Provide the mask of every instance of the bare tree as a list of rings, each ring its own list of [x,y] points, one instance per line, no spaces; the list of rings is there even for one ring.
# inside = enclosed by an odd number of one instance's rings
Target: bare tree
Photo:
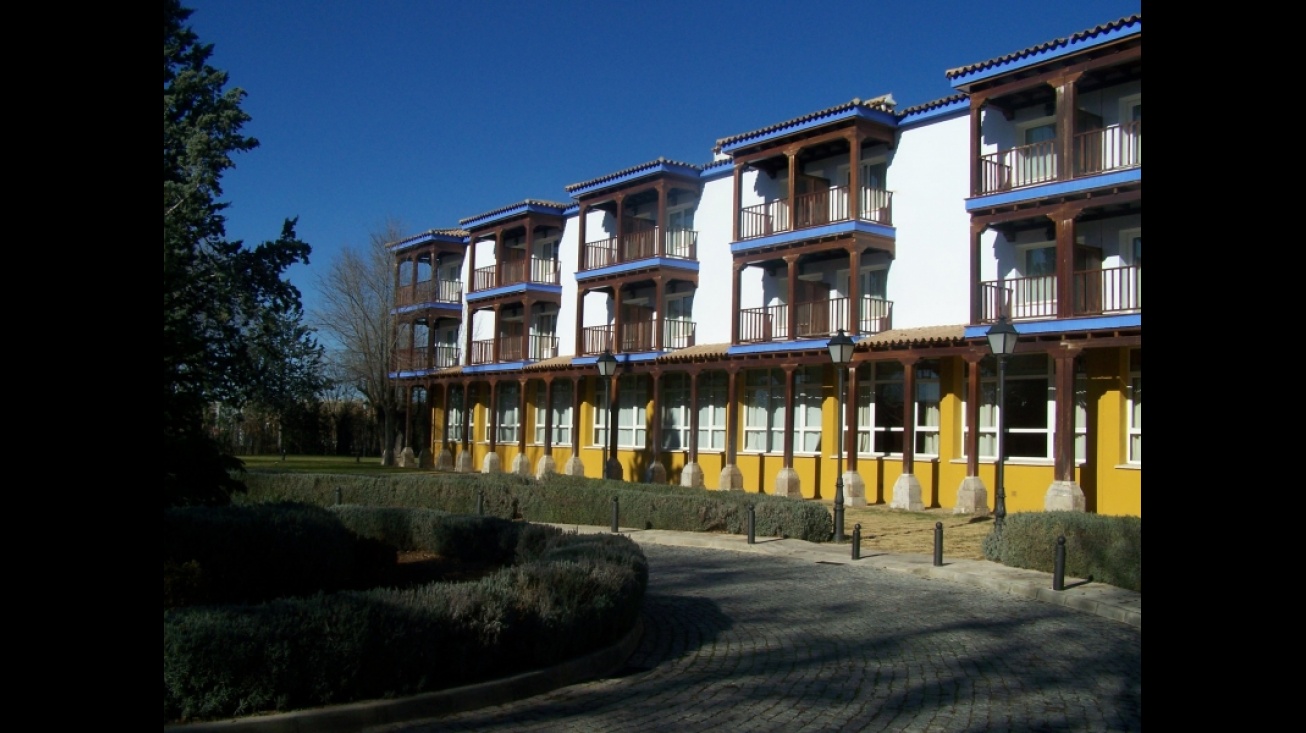
[[[374,418],[380,427],[382,465],[394,465],[393,447],[398,428],[398,416],[403,408],[396,389],[388,377],[396,344],[395,320],[391,313],[394,306],[394,260],[387,246],[405,237],[403,225],[392,218],[371,233],[369,243],[363,248],[345,247],[326,272],[317,278],[321,306],[312,314],[317,328],[336,342],[327,351],[337,378],[355,387],[372,409]]]

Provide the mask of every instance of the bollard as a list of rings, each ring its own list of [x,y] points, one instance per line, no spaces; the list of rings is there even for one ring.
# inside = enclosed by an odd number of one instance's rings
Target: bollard
[[[860,560],[861,525],[858,522],[854,527],[852,535],[851,548],[851,560]]]
[[[756,527],[755,508],[753,504],[749,504],[747,510],[747,544],[751,545],[755,543],[755,531]]]
[[[484,515],[484,490],[478,491],[477,504],[477,515]]]
[[[1052,589],[1056,591],[1064,591],[1065,558],[1065,544],[1066,540],[1064,535],[1058,536],[1054,565],[1053,584]]]
[[[943,565],[943,526],[941,522],[936,522],[934,536],[934,546],[933,565],[937,567]]]
[[[342,487],[337,486],[336,489],[336,505],[342,504]]]
[[[614,495],[612,499],[612,508],[611,531],[618,534],[619,530],[618,520],[619,518],[619,502],[618,497]]]

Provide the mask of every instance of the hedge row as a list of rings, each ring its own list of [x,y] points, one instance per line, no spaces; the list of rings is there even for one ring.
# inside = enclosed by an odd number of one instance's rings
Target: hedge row
[[[615,642],[635,625],[647,584],[647,562],[638,547],[627,538],[609,534],[580,536],[550,527],[477,517],[440,517],[434,512],[340,507],[338,523],[357,527],[374,540],[406,534],[415,539],[414,549],[432,549],[456,535],[481,548],[510,548],[517,563],[474,582],[430,584],[405,590],[391,588],[318,594],[254,604],[176,608],[164,610],[164,723],[219,718],[413,694],[505,676],[558,663]],[[423,525],[440,526],[435,540],[419,531]],[[265,512],[269,515],[287,511],[283,505]]]
[[[987,559],[1010,566],[1054,573],[1057,541],[1060,536],[1066,537],[1065,574],[1070,577],[1085,578],[1092,577],[1094,581],[1141,592],[1141,517],[1107,516],[1068,511],[1016,513],[1006,517],[1001,535],[995,532],[985,538],[983,549]]]
[[[399,474],[391,476],[371,476],[250,473],[245,480],[249,491],[235,499],[241,502],[292,500],[327,506],[338,502],[377,506],[420,507],[465,514],[476,513],[478,495],[483,494],[485,515],[544,523],[604,526],[611,524],[613,496],[618,500],[620,525],[639,528],[743,534],[747,532],[747,507],[755,506],[756,533],[767,536],[780,536],[815,542],[831,541],[834,526],[828,510],[818,503],[760,494],[699,489],[568,476],[554,474],[542,480],[510,474],[439,473],[429,474]]]

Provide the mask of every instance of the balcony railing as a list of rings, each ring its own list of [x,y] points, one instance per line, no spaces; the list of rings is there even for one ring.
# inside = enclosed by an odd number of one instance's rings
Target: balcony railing
[[[1071,311],[1075,316],[1141,311],[1141,266],[1119,267],[1076,271],[1072,274],[1073,292]],[[1007,313],[1012,320],[1047,319],[1058,317],[1058,295],[1055,276],[1037,276],[985,282],[981,283],[981,322],[994,322],[1002,309],[1002,303],[1007,303]]]
[[[582,354],[600,354],[605,350],[612,350],[612,325],[602,325],[582,328]]]
[[[981,174],[981,194],[990,194],[1058,180],[1057,163],[1058,140],[1054,138],[981,156],[979,161]],[[1141,166],[1141,119],[1117,125],[1076,133],[1072,141],[1074,154],[1072,176],[1083,176]]]
[[[624,262],[629,262],[656,257],[657,228],[640,224],[632,224],[636,231],[622,234],[621,247],[617,247],[617,237],[612,237],[586,243],[583,248],[582,270],[596,269]],[[667,231],[664,241],[663,257],[683,259],[696,259],[697,232],[693,230],[673,229]]]
[[[434,358],[432,366],[435,368],[445,368],[459,365],[460,349],[455,345],[441,344],[433,347],[434,349],[433,356]]]
[[[605,349],[630,353],[653,350],[652,336],[656,321],[650,320],[623,324],[623,333],[621,349],[613,349],[612,325],[591,326],[582,329],[582,340],[581,355],[601,354]],[[686,320],[665,320],[663,324],[663,338],[660,346],[662,350],[680,349],[695,345],[696,326],[695,322]]]
[[[849,308],[850,299],[846,296],[794,304],[796,327],[794,338],[821,338],[835,335],[839,329],[852,332]],[[739,343],[788,340],[788,307],[785,303],[761,308],[741,309]],[[892,326],[892,301],[864,295],[861,300],[857,333],[870,334],[889,330]]]
[[[488,364],[493,363],[493,355],[494,339],[481,340],[473,341],[472,345],[471,364]]]
[[[558,260],[532,257],[528,259],[508,260],[499,264],[478,268],[474,271],[472,292],[496,287],[496,270],[502,270],[502,286],[526,282],[556,285],[560,284],[560,269]]]
[[[662,349],[678,349],[685,348],[695,345],[696,324],[692,321],[686,320],[666,320],[663,324],[663,332]]]
[[[413,284],[401,286],[396,290],[396,305],[401,306],[423,303],[437,302],[448,303],[460,303],[462,298],[462,283],[456,280],[427,280]]]
[[[529,336],[528,341],[528,358],[531,360],[542,360],[556,357],[558,354],[558,347],[559,341],[556,336],[552,336],[540,334],[534,334]]]
[[[851,220],[848,186],[838,186],[797,196],[792,211],[787,198],[743,208],[740,212],[740,239],[745,240]],[[859,199],[860,220],[892,225],[892,191],[862,186]]]

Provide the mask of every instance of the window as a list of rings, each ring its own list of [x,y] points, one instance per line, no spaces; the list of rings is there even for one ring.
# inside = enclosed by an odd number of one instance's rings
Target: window
[[[464,391],[462,386],[454,386],[449,389],[449,403],[447,409],[447,440],[453,442],[461,442],[464,436],[463,431],[464,407]]]
[[[646,378],[641,375],[619,379],[618,390],[618,409],[613,421],[617,436],[618,447],[642,449],[646,446],[647,424],[647,393]],[[600,378],[597,383],[594,410],[593,445],[600,447],[604,446],[607,436],[606,426],[608,416],[607,409],[609,404],[606,379]]]
[[[1047,459],[1054,456],[1055,393],[1051,358],[1041,355],[1008,356],[1005,383],[1006,458]],[[996,362],[987,358],[981,363],[980,458],[996,459],[996,433],[999,417],[996,397],[997,387]],[[1087,424],[1087,381],[1077,364],[1075,380],[1075,443],[1076,461],[1086,460]],[[963,453],[965,449],[966,428],[963,421]]]
[[[695,242],[694,229],[694,208],[689,207],[667,211],[667,235],[664,241],[664,250],[667,256],[682,258],[690,258],[695,254],[694,249]]]
[[[818,454],[821,448],[823,392],[823,367],[806,367],[798,370],[795,375],[796,389],[794,400],[794,434],[793,451],[800,453]],[[782,418],[782,440],[783,438],[783,416]],[[783,443],[778,447],[783,451]]]
[[[1014,304],[1014,317],[1027,317],[1052,316],[1056,314],[1056,248],[1054,243],[1039,243],[1020,247],[1019,252],[1022,277],[1015,283]]]
[[[501,384],[498,391],[498,402],[496,422],[497,426],[497,443],[512,443],[518,441],[518,431],[520,419],[519,408],[520,388],[518,384],[509,382]],[[487,424],[487,431],[491,428]]]
[[[724,450],[726,437],[726,412],[728,400],[728,384],[726,372],[714,371],[699,375],[699,449]]]
[[[689,377],[681,372],[666,376],[661,382],[662,392],[660,400],[661,418],[661,431],[662,448],[666,450],[679,450],[690,445],[690,432]]]
[[[1020,155],[1012,162],[1015,166],[1015,185],[1019,186],[1054,180],[1056,176],[1056,159],[1055,152],[1056,132],[1055,123],[1050,117],[1020,125]]]
[[[554,384],[552,405],[553,415],[553,445],[571,445],[572,397],[572,386],[570,382],[560,380]],[[547,417],[546,408],[548,390],[546,384],[540,383],[537,387],[535,401],[534,442],[538,444],[544,444]]]
[[[857,450],[859,454],[903,454],[906,413],[905,400],[905,368],[900,362],[885,362],[868,363],[859,367],[857,396]],[[939,454],[940,394],[939,364],[937,360],[924,360],[916,364],[915,393],[913,412],[915,439],[914,456],[934,457]],[[846,420],[840,419],[847,430]]]
[[[785,387],[783,371],[776,369],[746,371],[744,403],[744,451],[777,452],[783,450],[784,425],[785,417],[784,409]]]
[[[1130,355],[1130,379],[1128,391],[1128,463],[1141,465],[1141,416],[1142,398],[1141,373],[1142,363],[1141,350],[1133,350]]]

